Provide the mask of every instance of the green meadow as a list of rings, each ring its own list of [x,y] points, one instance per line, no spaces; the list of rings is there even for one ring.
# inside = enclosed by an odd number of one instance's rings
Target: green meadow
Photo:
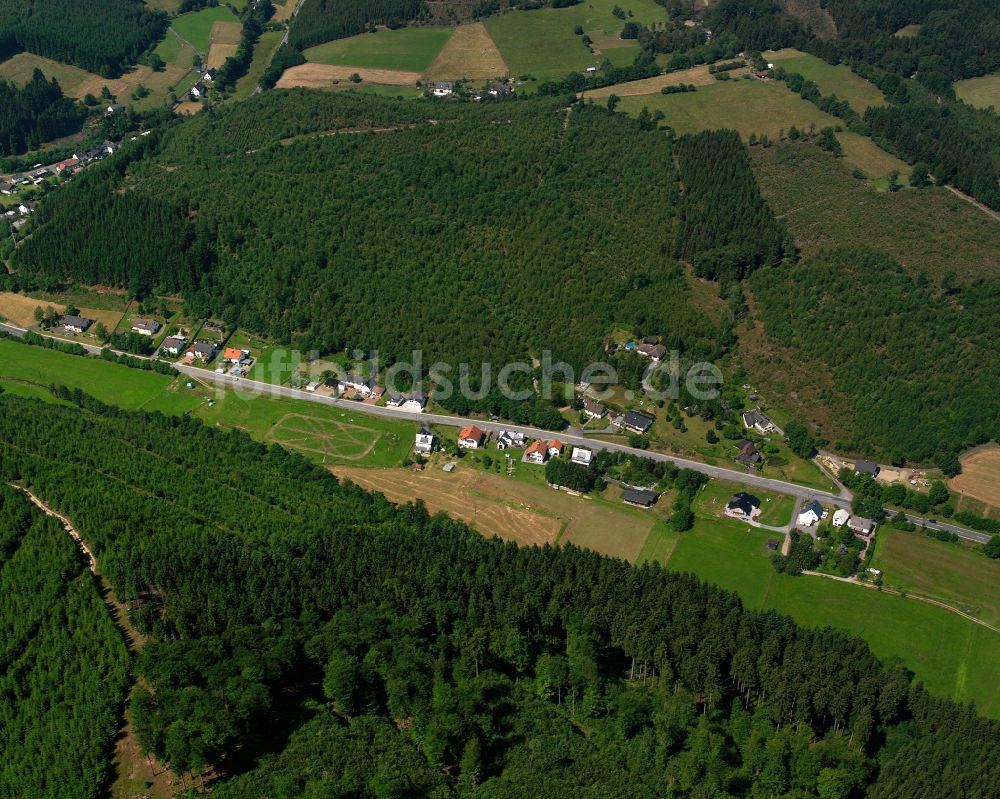
[[[238,19],[226,5],[221,5],[213,7],[207,7],[201,10],[184,14],[174,19],[171,25],[178,35],[204,54],[208,52],[211,36],[211,30],[214,23],[218,21],[234,22]]]
[[[775,610],[789,615],[802,625],[836,627],[863,637],[881,659],[896,660],[911,670],[933,692],[962,701],[974,701],[982,713],[1000,719],[1000,684],[996,679],[996,663],[1000,661],[1000,635],[948,611],[911,598],[892,595],[870,588],[817,577],[780,575],[773,571],[765,541],[776,535],[720,516],[718,501],[732,487],[712,481],[695,502],[696,523],[692,530],[678,535],[661,527],[651,532],[636,562],[656,560],[674,571],[690,572],[708,581],[737,592],[748,607]],[[929,566],[923,577],[940,597],[952,578],[939,588]],[[894,559],[879,563],[888,576],[896,570]],[[954,580],[960,583],[962,577],[956,573]],[[976,552],[966,555],[983,558]]]
[[[838,98],[846,100],[857,113],[862,114],[868,106],[885,106],[886,102],[882,93],[876,86],[856,74],[845,64],[832,65],[815,56],[803,53],[792,48],[782,50],[765,52],[763,56],[767,61],[783,67],[790,73],[799,73],[805,78],[816,83],[823,95],[836,94]]]
[[[454,29],[447,27],[406,27],[393,30],[380,30],[375,33],[366,33],[343,39],[331,41],[305,50],[304,54],[308,61],[333,65],[409,71],[422,73],[426,71],[452,35]]]
[[[485,21],[488,31],[514,76],[530,74],[539,79],[564,77],[569,71],[582,71],[590,66],[598,66],[606,57],[617,65],[631,63],[638,50],[637,43],[620,40],[619,35],[625,23],[610,12],[618,4],[629,14],[625,19],[648,24],[666,20],[665,9],[650,0],[633,0],[617,3],[613,0],[593,0],[562,9],[545,8],[527,11],[515,11],[491,17]],[[577,24],[592,38],[594,52],[590,51],[573,31]]]
[[[1000,109],[1000,72],[964,80],[956,82],[954,86],[956,95],[959,99],[975,107]]]
[[[84,390],[99,400],[129,409],[142,407],[160,393],[172,382],[172,378],[152,372],[130,369],[94,358],[86,358],[0,339],[0,380],[16,381],[41,388],[54,384]]]

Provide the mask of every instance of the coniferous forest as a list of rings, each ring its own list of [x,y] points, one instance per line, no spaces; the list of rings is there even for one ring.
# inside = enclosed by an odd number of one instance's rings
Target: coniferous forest
[[[0,79],[0,156],[19,154],[37,147],[42,143],[64,136],[79,130],[87,112],[71,99],[64,96],[56,80],[47,81],[41,71],[36,69],[30,81],[23,87]]]
[[[616,321],[670,336],[671,343],[691,357],[717,357],[720,327],[690,305],[683,271],[670,252],[678,192],[670,138],[596,106],[566,108],[556,100],[444,108],[363,95],[270,93],[173,129],[87,172],[39,209],[37,230],[15,253],[18,278],[26,287],[52,285],[67,279],[124,286],[141,295],[152,291],[181,292],[197,315],[215,315],[309,350],[374,349],[390,360],[406,358],[420,348],[426,367],[437,361],[478,365],[539,356],[544,350],[579,367],[600,355],[602,339]],[[339,128],[374,132],[297,138],[298,134]],[[92,220],[90,227],[66,224],[83,213]]]
[[[119,709],[126,693],[129,664],[125,645],[75,544],[57,521],[44,515],[3,480],[0,484],[0,736],[0,796],[75,799],[97,796],[107,781],[110,743],[120,724]]]
[[[0,6],[0,60],[22,50],[77,66],[105,77],[119,76],[124,68],[135,63],[140,56],[166,30],[167,18],[163,12],[152,10],[140,0],[89,0],[85,3],[74,0],[5,0]]]
[[[878,662],[862,641],[829,629],[806,631],[779,614],[746,611],[735,595],[650,564],[641,568],[572,547],[524,548],[484,539],[443,516],[431,517],[417,504],[398,508],[279,448],[259,445],[240,432],[219,432],[191,419],[109,409],[82,394],[61,390],[62,406],[0,394],[0,478],[20,481],[73,520],[139,628],[151,637],[134,666],[145,687],[136,692],[131,711],[141,743],[180,772],[216,768],[215,795],[226,797],[325,796],[524,796],[749,797],[764,796],[988,799],[1000,790],[999,727],[967,708],[928,695],[906,672]],[[43,707],[26,719],[27,735],[49,727]],[[4,504],[4,521],[24,517],[24,505]]]

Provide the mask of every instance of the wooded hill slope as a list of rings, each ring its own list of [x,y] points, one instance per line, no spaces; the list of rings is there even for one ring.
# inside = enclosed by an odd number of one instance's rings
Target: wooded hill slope
[[[37,213],[38,228],[16,253],[16,267],[25,286],[46,286],[67,279],[124,286],[141,295],[155,290],[182,293],[196,313],[217,315],[283,341],[328,352],[357,347],[400,359],[421,348],[426,362],[479,363],[541,355],[544,349],[579,366],[600,354],[600,342],[616,322],[665,335],[667,345],[701,357],[717,356],[720,331],[691,303],[683,272],[671,252],[678,189],[669,136],[594,106],[567,111],[556,100],[455,106],[404,103],[363,94],[274,93],[175,127],[128,155],[84,174]]]
[[[166,14],[151,9],[139,0],[89,0],[83,3],[76,0],[5,0],[0,6],[0,60],[22,50],[77,66],[105,77],[118,76],[126,66],[135,63],[142,54],[167,28]]]
[[[188,418],[118,411],[74,392],[58,391],[64,406],[0,395],[0,480],[20,480],[72,518],[140,629],[152,636],[136,662],[143,685],[131,709],[140,740],[179,771],[220,768],[217,796],[488,796],[756,797],[760,796],[985,799],[1000,792],[1000,728],[966,708],[930,696],[903,671],[878,663],[862,641],[830,629],[804,631],[782,615],[745,611],[737,596],[653,565],[641,568],[574,548],[522,548],[477,536],[462,525],[339,483],[331,474],[276,446],[264,447],[240,432],[223,433]]]

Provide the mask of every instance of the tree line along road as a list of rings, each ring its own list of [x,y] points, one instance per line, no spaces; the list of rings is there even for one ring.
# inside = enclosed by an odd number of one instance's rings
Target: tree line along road
[[[491,433],[507,430],[517,431],[530,438],[557,437],[562,443],[598,450],[627,453],[638,457],[665,462],[700,472],[711,478],[729,481],[759,489],[792,496],[800,501],[815,498],[826,504],[849,509],[852,497],[817,490],[780,480],[762,477],[733,469],[711,465],[663,453],[587,437],[572,431],[552,432],[533,427],[432,413],[416,413],[388,407],[369,405],[359,402],[315,395],[304,390],[236,377],[180,363],[173,363],[179,373],[231,389],[241,389],[256,396],[272,396],[330,405],[380,417],[407,420],[428,425],[463,427],[471,424]],[[983,544],[988,542],[992,536],[950,524],[907,515],[907,519],[920,526],[953,533],[967,540]],[[0,324],[0,330],[22,337],[27,330],[8,324]],[[84,349],[98,355],[102,348],[94,345],[83,344]]]

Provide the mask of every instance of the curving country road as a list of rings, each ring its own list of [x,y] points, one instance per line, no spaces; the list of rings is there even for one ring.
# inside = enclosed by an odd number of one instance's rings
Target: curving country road
[[[182,374],[256,396],[275,396],[344,408],[353,412],[432,425],[463,427],[472,424],[486,431],[494,433],[504,430],[515,430],[531,438],[554,437],[567,444],[598,450],[626,453],[656,461],[667,462],[703,473],[711,478],[731,481],[755,488],[793,496],[799,501],[815,498],[826,504],[850,509],[851,497],[817,490],[780,480],[758,476],[734,469],[711,465],[681,457],[588,437],[572,429],[559,432],[545,431],[534,427],[431,413],[415,413],[399,409],[316,395],[305,390],[271,384],[246,378],[240,378],[180,363],[173,363],[174,368]],[[986,544],[992,536],[946,523],[919,518],[908,514],[907,518],[914,523],[932,529],[948,531],[973,542]],[[22,337],[27,330],[8,324],[0,324],[0,330]],[[102,348],[94,345],[82,344],[90,353],[99,354]]]

